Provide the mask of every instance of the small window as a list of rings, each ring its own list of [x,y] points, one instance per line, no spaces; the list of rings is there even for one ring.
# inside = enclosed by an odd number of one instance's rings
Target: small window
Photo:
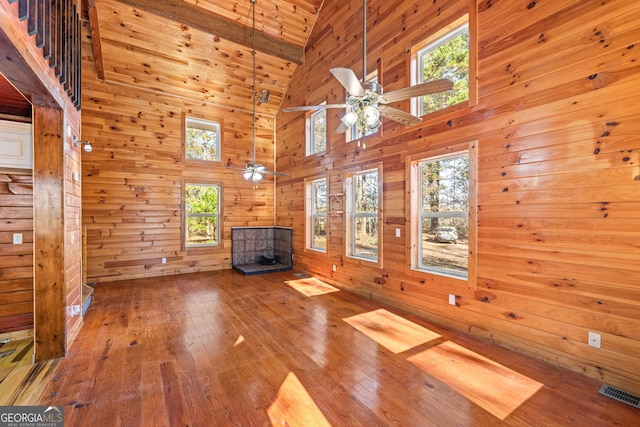
[[[468,274],[469,256],[469,209],[470,183],[469,176],[470,170],[468,153],[459,153],[453,156],[428,159],[418,162],[414,165],[416,169],[412,179],[412,184],[416,189],[412,203],[412,216],[417,222],[413,235],[416,259],[412,262],[415,269],[450,276],[466,278]]]
[[[190,118],[186,118],[185,135],[185,159],[211,161],[215,162],[220,161],[220,141],[221,137],[220,124],[216,122]]]
[[[346,188],[347,218],[346,224],[347,232],[347,256],[377,262],[380,242],[380,191],[379,170],[376,169],[350,174],[345,182]]]
[[[442,79],[447,79],[453,81],[453,90],[429,94],[417,99],[416,111],[419,116],[426,115],[469,100],[470,67],[469,63],[470,53],[468,18],[465,16],[462,24],[456,21],[457,27],[435,40],[426,40],[424,47],[418,49],[416,54],[415,83],[422,83]]]
[[[326,151],[327,145],[327,119],[326,109],[323,108],[313,112],[309,115],[309,128],[307,146],[306,154],[310,155]],[[326,105],[325,101],[320,105]]]
[[[307,248],[317,250],[325,253],[327,249],[327,216],[328,206],[327,183],[327,179],[323,178],[308,182],[306,187],[307,197]]]
[[[216,185],[206,184],[194,184],[186,183],[184,189],[185,231],[185,247],[192,247],[215,246],[219,245],[220,213],[220,187]]]

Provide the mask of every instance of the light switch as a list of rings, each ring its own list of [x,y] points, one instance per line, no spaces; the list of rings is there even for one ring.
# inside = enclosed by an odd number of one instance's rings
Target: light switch
[[[395,231],[395,236],[397,237],[401,237],[401,232],[400,228],[396,228]]]

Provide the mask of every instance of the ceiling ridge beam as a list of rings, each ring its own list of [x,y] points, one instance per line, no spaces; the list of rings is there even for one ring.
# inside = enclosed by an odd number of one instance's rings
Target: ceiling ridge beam
[[[253,50],[253,29],[227,18],[191,4],[178,0],[116,0],[120,2],[177,22],[236,43]],[[255,32],[255,50],[298,64],[303,64],[304,48],[263,33]]]

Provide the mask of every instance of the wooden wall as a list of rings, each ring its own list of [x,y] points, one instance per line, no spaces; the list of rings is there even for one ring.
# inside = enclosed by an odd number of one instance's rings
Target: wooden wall
[[[0,251],[2,255],[0,259],[0,333],[33,328],[33,180],[31,174],[26,175],[16,171],[16,173],[0,173],[0,240]],[[22,244],[13,244],[13,236],[16,233],[22,234]]]
[[[381,65],[385,91],[409,85],[409,49],[462,8],[470,10],[472,41],[477,47],[477,103],[473,106],[427,118],[421,125],[407,129],[386,120],[382,135],[369,137],[364,150],[332,133],[327,154],[304,157],[304,114],[280,113],[277,118],[277,160],[280,169],[290,174],[290,179],[277,182],[277,226],[293,226],[296,266],[342,287],[453,326],[630,391],[640,392],[640,123],[637,101],[640,90],[640,3],[624,1],[557,0],[553,1],[444,1],[422,2],[369,0],[368,72]],[[444,152],[456,144],[473,142],[477,149],[477,272],[468,283],[410,272],[407,160]],[[309,42],[304,65],[296,71],[283,106],[341,102],[345,94],[329,73],[330,67],[347,66],[361,73],[361,3],[326,0]],[[382,269],[345,258],[343,202],[345,170],[383,162],[383,225]],[[304,178],[323,176],[329,177],[329,245],[327,255],[304,250]],[[586,344],[589,330],[602,335],[601,349]],[[330,110],[328,129],[337,128],[342,110]],[[450,292],[457,295],[455,307],[447,303]],[[397,106],[409,109],[408,101]]]
[[[226,165],[242,169],[252,157],[251,111],[244,111],[189,99],[187,94],[181,97],[162,93],[141,83],[138,87],[111,81],[99,81],[96,77],[89,38],[84,37],[82,139],[92,142],[93,152],[82,154],[82,213],[86,236],[86,260],[87,282],[102,282],[180,273],[231,268],[231,227],[274,225],[273,178],[264,179],[254,190],[251,183],[242,179],[242,170],[228,169]],[[222,220],[222,241],[219,247],[186,249],[182,245],[183,226],[181,190],[184,182],[221,184],[223,193]],[[211,164],[183,159],[183,124],[185,115],[222,122],[222,162]],[[257,161],[272,170],[274,162],[274,118],[258,114],[257,129]]]
[[[72,179],[74,171],[79,172],[80,158],[79,151],[72,143],[72,135],[79,133],[80,116],[66,90],[56,77],[55,72],[36,45],[36,38],[28,35],[28,22],[18,20],[18,2],[10,4],[5,1],[0,3],[0,46],[3,54],[0,58],[0,72],[33,104],[34,130],[34,177],[33,252],[35,256],[33,278],[33,299],[35,330],[35,360],[45,360],[63,356],[70,345],[82,324],[82,316],[71,314],[71,307],[81,305],[81,276],[80,260],[81,248],[79,206],[80,186]]]

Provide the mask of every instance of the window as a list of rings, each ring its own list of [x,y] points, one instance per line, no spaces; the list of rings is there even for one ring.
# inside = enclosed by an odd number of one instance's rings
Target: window
[[[347,142],[354,141],[374,134],[378,132],[380,128],[379,125],[373,128],[367,127],[365,123],[364,118],[357,121],[355,125],[351,129],[351,133],[347,132]],[[377,70],[368,75],[367,79],[367,83],[378,85],[378,74]],[[346,111],[347,114],[352,111],[352,107],[348,107]],[[357,145],[360,146],[360,140]],[[383,118],[379,118],[380,120]]]
[[[221,191],[219,186],[208,184],[193,184],[187,183],[184,187],[185,232],[185,247],[219,246],[220,210]]]
[[[327,214],[328,208],[327,179],[323,178],[307,182],[306,186],[307,200],[306,209],[307,207],[307,248],[316,250],[326,252],[327,248]]]
[[[309,126],[307,146],[306,155],[310,155],[325,151],[327,147],[327,131],[326,108],[321,109],[313,112],[309,115]],[[319,105],[324,105],[327,103],[325,102]]]
[[[380,245],[380,188],[379,171],[377,168],[372,170],[349,174],[345,182],[346,188],[347,218],[346,224],[347,256],[378,262],[378,249]]]
[[[443,35],[433,37],[425,41],[424,46],[416,50],[415,84],[446,78],[453,82],[453,90],[426,95],[417,99],[417,105],[413,106],[419,117],[469,100],[470,66],[470,51],[468,18],[466,15],[453,24],[454,28]]]
[[[414,169],[412,176],[412,216],[416,223],[412,234],[414,242],[412,246],[416,248],[412,263],[414,269],[450,276],[468,278],[470,232],[469,228],[470,173],[469,154],[465,152],[445,157],[438,157],[419,161],[412,165]]]
[[[220,124],[215,122],[191,118],[186,118],[185,135],[185,158],[193,160],[216,161],[220,161],[220,141],[221,137]]]

